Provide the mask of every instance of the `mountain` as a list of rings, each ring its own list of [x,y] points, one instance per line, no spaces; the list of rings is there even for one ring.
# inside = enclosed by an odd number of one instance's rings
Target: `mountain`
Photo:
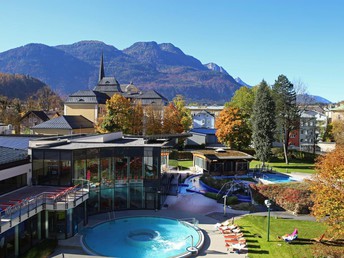
[[[322,97],[314,95],[304,94],[299,94],[296,99],[297,103],[308,104],[331,104],[332,102]]]
[[[115,47],[99,41],[82,41],[67,45],[49,46],[41,44],[30,44],[0,53],[0,72],[29,75],[42,80],[55,90],[61,93],[69,94],[78,90],[93,89],[98,80],[100,57],[103,52],[104,57],[105,75],[114,76],[122,84],[128,84],[132,82],[139,88],[143,90],[153,89],[158,91],[170,100],[178,94],[182,94],[189,101],[203,103],[222,103],[229,101],[235,91],[241,87],[224,69],[219,66],[219,70],[211,69],[204,65],[196,58],[186,54],[182,50],[170,43],[138,42],[127,48],[120,50]]]
[[[240,77],[236,77],[238,78],[235,78],[235,81],[239,84],[243,86],[251,87],[253,87],[247,84],[243,81],[242,81]]]
[[[208,68],[208,69],[213,71],[222,73],[228,75],[229,75],[226,70],[222,67],[217,65],[218,64],[213,63],[210,63],[203,65]]]
[[[45,86],[46,86],[46,84],[32,77],[18,74],[14,75],[12,74],[8,74],[0,73],[0,95],[6,96],[9,98],[18,98],[22,100],[26,99],[34,93]]]

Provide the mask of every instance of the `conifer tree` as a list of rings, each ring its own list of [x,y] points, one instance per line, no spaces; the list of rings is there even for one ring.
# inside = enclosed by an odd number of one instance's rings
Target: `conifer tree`
[[[265,81],[263,80],[260,84],[258,88],[253,106],[252,123],[252,137],[257,159],[264,163],[269,160],[271,154],[271,150],[272,144],[274,138],[274,134],[276,126],[275,121],[275,104],[271,94],[271,90]]]
[[[276,108],[276,123],[277,127],[276,134],[276,138],[282,142],[286,164],[288,164],[288,157],[289,137],[291,131],[297,129],[299,122],[300,114],[298,107],[296,103],[296,93],[293,85],[286,76],[280,75],[274,84],[272,88],[273,92],[273,97],[275,102]]]

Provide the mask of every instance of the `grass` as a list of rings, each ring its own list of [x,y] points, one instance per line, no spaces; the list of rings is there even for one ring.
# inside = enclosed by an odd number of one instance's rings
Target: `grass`
[[[175,167],[180,166],[178,167],[182,170],[190,169],[189,168],[193,166],[193,161],[191,160],[178,160],[170,159],[169,162],[169,166],[173,166]]]
[[[234,222],[241,227],[247,242],[248,252],[250,258],[261,257],[277,257],[281,258],[300,257],[313,257],[311,249],[315,242],[311,239],[320,237],[325,231],[327,227],[322,224],[317,222],[286,219],[270,217],[270,241],[267,243],[267,217],[261,216],[253,216],[249,215],[237,220]],[[277,238],[287,233],[289,234],[293,232],[296,227],[298,230],[298,238],[289,244]]]
[[[302,161],[294,159],[291,159],[289,164],[288,165],[283,161],[279,160],[268,162],[265,164],[273,168],[274,171],[285,173],[296,172],[308,173],[312,174],[315,173],[315,166],[314,162],[310,162]],[[262,162],[255,160],[254,160],[250,162],[250,169],[254,169],[256,166],[260,166]]]

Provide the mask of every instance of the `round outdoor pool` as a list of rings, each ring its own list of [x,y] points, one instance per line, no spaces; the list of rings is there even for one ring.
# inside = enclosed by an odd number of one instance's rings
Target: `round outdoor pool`
[[[92,228],[88,228],[83,235],[82,242],[84,248],[89,254],[114,257],[128,258],[137,257],[182,257],[190,255],[189,251],[191,246],[198,249],[203,245],[203,233],[197,228],[186,222],[172,219],[157,217],[140,217],[132,217],[117,219],[99,224]]]

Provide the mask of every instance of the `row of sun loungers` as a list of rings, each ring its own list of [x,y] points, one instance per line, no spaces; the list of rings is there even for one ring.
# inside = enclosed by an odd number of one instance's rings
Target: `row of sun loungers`
[[[223,234],[225,242],[225,247],[228,249],[226,250],[233,249],[233,251],[237,251],[239,253],[242,249],[246,247],[246,238],[245,240],[244,235],[241,231],[240,227],[235,224],[231,224],[228,219],[227,221],[226,221],[222,223],[216,223],[215,228],[221,232]]]

